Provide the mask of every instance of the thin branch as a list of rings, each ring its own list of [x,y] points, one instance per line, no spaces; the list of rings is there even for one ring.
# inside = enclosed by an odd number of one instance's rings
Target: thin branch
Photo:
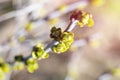
[[[75,20],[73,19],[65,30],[64,32],[70,31],[68,32],[72,31],[77,24],[78,20]],[[53,46],[58,44],[58,41],[53,40],[53,41],[44,48],[45,52],[48,53],[52,51],[51,49]],[[30,58],[32,58],[32,55],[29,56],[24,59],[26,60]]]

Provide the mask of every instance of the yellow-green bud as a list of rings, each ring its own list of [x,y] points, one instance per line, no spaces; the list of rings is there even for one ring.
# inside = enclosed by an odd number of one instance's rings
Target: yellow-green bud
[[[37,60],[29,59],[26,61],[26,64],[28,72],[33,73],[37,68],[38,70],[38,63],[35,61]]]
[[[60,43],[54,46],[53,45],[52,51],[53,49],[53,52],[57,53],[61,53],[66,51],[67,49],[67,48],[63,42],[60,42]]]
[[[62,40],[60,41],[67,42],[71,42],[71,44],[74,40],[74,34],[69,32],[63,32],[62,36]]]
[[[33,47],[32,57],[35,59],[40,59],[38,58],[44,59],[49,57],[49,54],[46,53],[42,45],[40,44],[37,45]]]
[[[89,18],[88,23],[86,24],[89,28],[90,27],[94,26],[94,20],[91,18]]]

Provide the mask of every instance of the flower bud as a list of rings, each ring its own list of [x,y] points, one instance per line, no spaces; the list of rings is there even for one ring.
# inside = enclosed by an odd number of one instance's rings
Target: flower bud
[[[70,18],[70,20],[75,19],[73,20],[78,20],[78,23],[77,24],[81,27],[85,26],[83,25],[88,25],[86,26],[90,27],[94,25],[94,22],[92,18],[91,14],[87,13],[83,11],[82,11],[77,10],[73,12]]]
[[[28,72],[33,73],[37,68],[38,70],[38,63],[35,61],[37,60],[29,59],[26,61],[26,64]]]

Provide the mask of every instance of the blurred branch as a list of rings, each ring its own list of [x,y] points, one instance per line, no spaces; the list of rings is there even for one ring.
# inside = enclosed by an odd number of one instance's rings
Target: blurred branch
[[[5,3],[10,2],[10,0],[0,0],[0,3]]]
[[[49,15],[48,16],[49,18],[53,18],[58,17],[66,13],[68,13],[78,8],[79,7],[84,7],[88,5],[88,1],[86,0],[82,1],[78,1],[74,3],[67,6],[66,5],[66,9],[62,11],[58,11],[60,10],[55,11]]]
[[[23,9],[15,11],[10,12],[5,14],[1,16],[0,17],[0,22],[4,21],[8,19],[22,15],[28,14],[29,13],[33,11],[38,9],[43,6],[43,5],[47,0],[42,1],[44,2],[37,4],[39,3],[31,5]]]
[[[43,6],[43,4],[47,1],[45,0],[41,3],[39,4],[34,4],[27,7],[23,9],[15,11],[10,12],[5,14],[1,16],[0,17],[0,22],[4,21],[8,19],[22,15],[28,14],[29,13],[33,11],[38,9]],[[88,3],[88,1],[84,0],[86,1],[80,1],[67,6],[65,10],[61,11],[58,10],[53,12],[49,15],[48,14],[48,18],[54,18],[69,12],[75,10],[76,8],[86,6]]]

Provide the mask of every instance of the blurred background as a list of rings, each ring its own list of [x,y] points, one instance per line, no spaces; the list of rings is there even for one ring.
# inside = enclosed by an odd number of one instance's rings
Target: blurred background
[[[95,22],[94,26],[91,28],[86,27],[81,28],[77,26],[75,28],[72,32],[75,34],[75,41],[67,52],[60,54],[59,55],[51,52],[49,58],[44,60],[40,60],[39,63],[39,69],[32,74],[28,73],[25,68],[23,71],[14,71],[9,74],[6,75],[6,80],[61,80],[120,80],[120,21],[120,0],[0,0],[0,57],[2,57],[7,61],[11,61],[13,60],[15,55],[21,54],[25,56],[28,56],[31,52],[34,45],[40,42],[45,46],[51,42],[52,40],[49,36],[50,32],[50,28],[54,26],[59,27],[60,27],[64,30],[69,23],[69,19],[71,12],[75,10],[76,9],[83,10],[92,14],[93,18]]]

